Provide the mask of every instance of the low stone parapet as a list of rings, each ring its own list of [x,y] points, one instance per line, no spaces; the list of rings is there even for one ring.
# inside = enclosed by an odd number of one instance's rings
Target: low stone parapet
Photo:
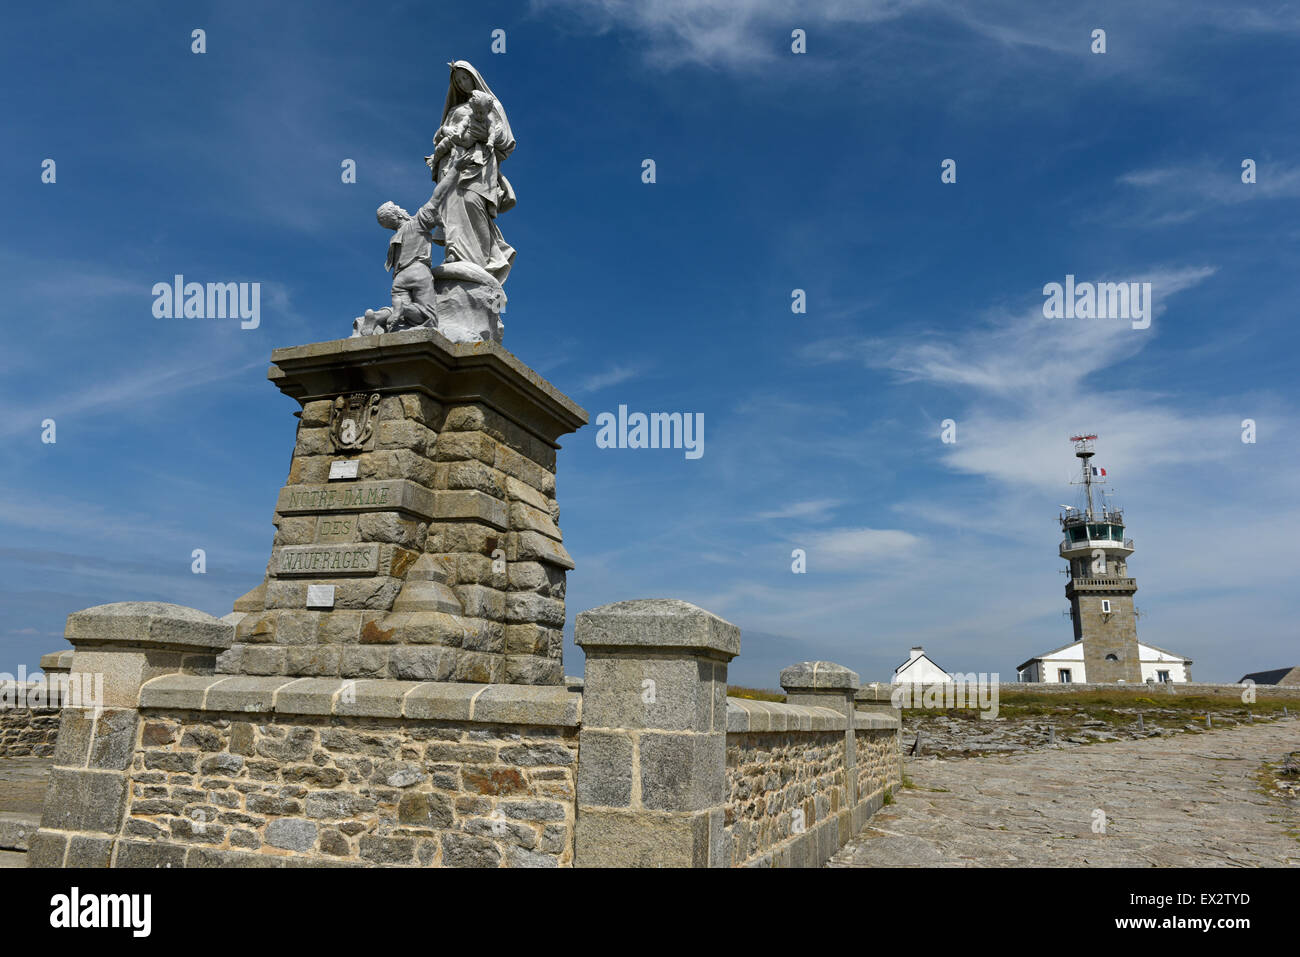
[[[785,669],[781,678],[788,697],[802,703],[777,703],[734,698],[728,700],[727,775],[729,798],[725,814],[732,865],[768,867],[818,867],[856,834],[900,782],[898,738],[900,723],[897,713],[861,712],[852,704],[858,675],[831,662],[807,662]]]
[[[793,705],[779,702],[771,702],[729,697],[727,701],[727,734],[798,731],[844,731],[847,725],[847,718],[843,713],[831,708]]]
[[[47,757],[53,754],[58,735],[59,713],[69,692],[72,651],[48,653],[41,658],[41,673],[30,679],[21,668],[18,675],[0,678],[0,757]],[[80,693],[80,684],[72,691]]]
[[[578,636],[588,655],[586,680],[547,685],[217,674],[212,660],[231,640],[233,625],[175,605],[104,606],[71,616],[72,674],[93,664],[105,683],[96,707],[65,707],[40,828],[30,841],[29,866],[202,867],[393,866],[407,867],[710,866],[819,866],[856,832],[898,783],[898,716],[856,710],[857,675],[831,662],[804,662],[782,674],[789,704],[727,698],[726,665],[740,649],[740,629],[686,602],[664,600],[619,603],[579,615]]]
[[[43,683],[1,681],[0,686],[0,757],[52,756],[57,739],[61,701],[58,692],[51,694]]]
[[[244,715],[327,716],[428,721],[439,720],[577,728],[580,722],[582,695],[558,686],[524,686],[359,679],[234,676],[192,676],[176,674],[155,678],[142,687],[139,698],[140,709],[222,713],[231,712]]]
[[[562,866],[572,863],[573,803],[581,697],[560,687],[366,680],[242,677],[176,677],[154,679],[141,690],[141,741],[130,771],[130,791],[115,861],[116,866]]]
[[[739,628],[696,606],[670,599],[613,603],[581,614],[577,624],[577,643],[588,653],[581,749],[576,863],[582,866],[819,866],[853,836],[899,781],[898,714],[859,715],[853,701],[858,675],[832,662],[803,662],[782,672],[787,704],[725,697],[728,662],[740,651]]]

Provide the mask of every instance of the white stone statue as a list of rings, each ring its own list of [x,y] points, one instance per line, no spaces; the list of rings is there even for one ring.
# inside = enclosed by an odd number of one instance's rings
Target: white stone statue
[[[516,256],[496,225],[496,215],[515,206],[515,195],[507,179],[500,172],[500,165],[514,149],[515,141],[504,109],[473,65],[462,60],[449,63],[451,73],[440,126],[434,138],[435,151],[424,159],[438,185],[432,197],[413,217],[391,202],[380,207],[377,214],[380,224],[396,232],[389,248],[387,268],[394,272],[392,307],[368,311],[354,321],[354,337],[417,327],[435,328],[453,342],[502,341],[504,327],[499,316],[507,301],[502,287]],[[443,263],[432,265],[432,245],[444,247]]]
[[[458,186],[448,197],[444,214],[443,237],[434,237],[446,246],[445,262],[468,262],[483,268],[503,284],[515,258],[515,250],[506,243],[494,219],[514,206],[517,200],[507,179],[500,173],[500,165],[513,151],[516,145],[505,110],[476,69],[467,60],[450,63],[451,75],[440,127],[434,139],[435,151],[427,160],[438,180],[453,174],[452,165],[467,152],[471,162],[460,168]]]

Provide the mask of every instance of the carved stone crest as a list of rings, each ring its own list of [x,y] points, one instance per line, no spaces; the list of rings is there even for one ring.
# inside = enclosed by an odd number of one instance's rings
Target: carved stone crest
[[[378,418],[379,394],[354,393],[346,396],[340,396],[335,399],[331,408],[329,432],[335,450],[345,452],[361,451],[372,436],[375,422]]]

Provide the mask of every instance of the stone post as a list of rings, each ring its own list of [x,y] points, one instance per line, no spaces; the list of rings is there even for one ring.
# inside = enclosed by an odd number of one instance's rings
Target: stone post
[[[129,771],[139,738],[138,696],[143,683],[165,674],[213,675],[216,655],[231,646],[234,627],[195,609],[155,602],[125,602],[92,607],[68,617],[65,636],[74,646],[65,701],[39,829],[30,842],[28,867],[107,867],[111,863],[114,840],[121,827],[126,808]]]
[[[576,620],[576,642],[587,654],[579,753],[575,865],[589,867],[727,867],[730,847],[725,834],[727,667],[740,650],[740,628],[688,602],[666,599],[618,602],[581,613]]]
[[[49,653],[41,657],[40,662],[41,671],[48,676],[65,676],[70,673],[73,654],[72,650],[61,650]]]
[[[880,712],[893,715],[897,715],[899,709],[895,707],[892,698],[894,686],[888,683],[873,682],[859,688],[854,696],[856,710]]]
[[[856,717],[855,695],[860,685],[859,675],[846,667],[827,661],[810,661],[792,665],[782,671],[780,681],[789,704],[829,708],[844,714],[846,718],[844,767],[847,804],[840,812],[842,819],[840,833],[851,833],[850,810],[857,802],[856,741]]]

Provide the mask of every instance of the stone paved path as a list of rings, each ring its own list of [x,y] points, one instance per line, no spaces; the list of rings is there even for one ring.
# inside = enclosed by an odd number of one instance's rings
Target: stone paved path
[[[906,772],[917,788],[899,789],[895,804],[881,809],[857,838],[847,844],[827,865],[834,867],[951,866],[959,867],[1076,866],[1300,866],[1300,809],[1260,792],[1255,775],[1261,764],[1300,748],[1300,719],[1292,719],[1207,733],[1098,744],[1074,749],[980,758],[908,761]],[[1092,833],[1095,808],[1106,814],[1106,834]]]
[[[49,770],[52,758],[13,757],[0,759],[0,867],[19,867],[25,864],[25,851],[30,837],[35,831],[39,823]]]

